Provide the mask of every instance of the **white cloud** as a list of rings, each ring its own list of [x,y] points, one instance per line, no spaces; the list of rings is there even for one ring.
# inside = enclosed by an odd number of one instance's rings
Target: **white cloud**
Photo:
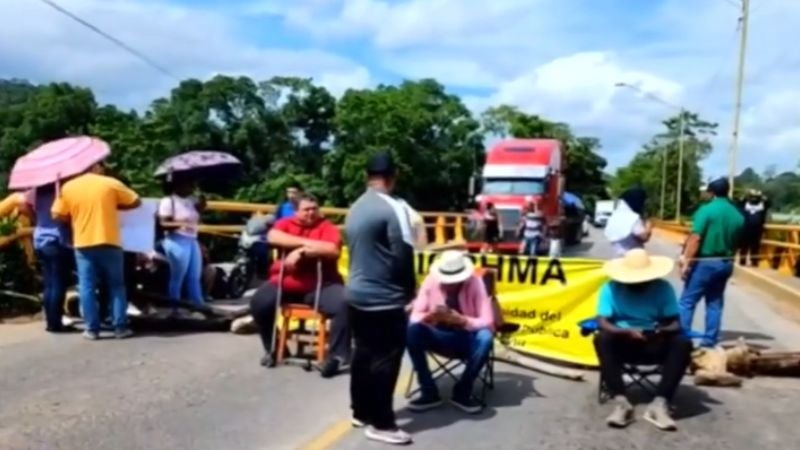
[[[212,6],[181,6],[166,0],[75,0],[65,5],[161,62],[179,77],[205,77],[215,73],[242,73],[261,80],[275,73],[313,76],[336,93],[374,83],[373,74],[384,73],[413,78],[434,77],[451,88],[471,89],[464,100],[475,111],[500,102],[518,105],[528,111],[571,124],[578,132],[601,138],[612,165],[622,164],[661,127],[660,121],[673,111],[632,91],[613,87],[619,81],[630,83],[720,124],[714,152],[705,165],[710,175],[724,175],[730,142],[737,43],[736,27],[738,11],[728,1],[664,0],[625,2],[610,0],[244,0]],[[4,26],[0,28],[0,76],[28,77],[38,81],[64,80],[88,84],[104,99],[139,105],[166,92],[175,83],[40,3],[20,0],[4,6]],[[800,90],[795,86],[800,60],[792,44],[800,39],[800,0],[753,0],[746,87],[743,108],[739,165],[794,167],[800,145]],[[277,21],[298,36],[313,39],[316,48],[267,48],[246,37],[258,20]]]
[[[669,108],[639,96],[613,88],[615,81],[629,82],[720,124],[715,151],[704,166],[716,175],[725,166],[731,138],[734,75],[736,63],[738,10],[728,1],[664,0],[622,4],[614,0],[498,0],[490,2],[467,0],[341,0],[327,2],[324,9],[302,2],[286,2],[271,13],[284,16],[289,24],[325,40],[356,38],[367,41],[379,54],[385,67],[404,77],[435,77],[451,87],[493,88],[495,92],[486,97],[469,96],[464,99],[474,109],[502,101],[573,124],[577,130],[601,138],[614,166],[623,163],[661,126],[660,121],[673,112]],[[771,163],[792,168],[797,156],[800,103],[772,100],[793,98],[800,59],[791,45],[800,38],[800,1],[756,0],[752,2],[747,79],[743,110],[739,166],[752,165],[760,168]]]
[[[65,5],[73,12],[142,52],[180,79],[191,77],[206,78],[216,73],[239,73],[262,79],[275,75],[310,76],[332,84],[336,91],[342,91],[345,85],[363,86],[371,82],[368,70],[345,57],[317,49],[289,49],[264,47],[240,38],[236,17],[214,10],[179,5],[165,1],[103,0],[78,0]],[[139,108],[158,95],[165,95],[177,81],[148,66],[101,37],[41,3],[19,0],[4,7],[4,25],[0,29],[0,76],[26,77],[36,81],[68,81],[91,86],[102,100],[120,102]]]

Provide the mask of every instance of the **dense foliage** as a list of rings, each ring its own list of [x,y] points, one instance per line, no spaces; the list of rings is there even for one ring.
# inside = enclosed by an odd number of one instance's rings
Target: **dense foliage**
[[[763,174],[759,174],[751,168],[747,168],[736,178],[737,194],[742,195],[749,189],[756,189],[762,191],[770,201],[774,212],[792,213],[796,214],[800,213],[800,174],[788,171],[778,174],[775,167],[771,166],[766,169]]]
[[[252,202],[276,202],[285,185],[296,180],[330,205],[345,206],[363,190],[363,165],[370,154],[384,148],[392,151],[400,167],[401,193],[420,210],[460,210],[468,204],[469,177],[480,171],[486,136],[555,137],[564,140],[568,149],[568,188],[580,195],[604,196],[603,159],[596,154],[600,146],[596,139],[573,136],[568,126],[528,115],[506,105],[491,109],[482,117],[475,117],[462,101],[434,80],[407,81],[397,85],[380,85],[373,89],[349,90],[339,100],[309,79],[279,76],[260,83],[246,77],[218,76],[205,82],[191,79],[182,82],[165,98],[156,99],[145,112],[124,111],[112,105],[99,105],[90,89],[59,83],[37,86],[21,80],[0,81],[0,173],[5,178],[16,158],[43,141],[84,132],[102,137],[112,145],[111,168],[143,195],[160,195],[159,186],[151,176],[156,166],[168,156],[191,149],[213,149],[231,152],[244,162],[245,172],[237,190],[225,196]]]
[[[673,219],[676,215],[678,185],[679,149],[679,141],[681,122],[681,116],[673,116],[663,122],[665,130],[655,136],[636,154],[628,165],[618,169],[610,187],[615,195],[632,186],[639,185],[647,191],[649,199],[647,205],[648,213],[656,218],[661,214],[662,196],[662,174],[666,173],[666,183],[664,183],[663,210],[664,218]],[[717,124],[705,121],[696,114],[689,112],[683,112],[684,130],[681,194],[681,214],[686,215],[695,210],[698,204],[700,191],[703,180],[700,162],[708,156],[713,148],[710,140],[716,133]]]

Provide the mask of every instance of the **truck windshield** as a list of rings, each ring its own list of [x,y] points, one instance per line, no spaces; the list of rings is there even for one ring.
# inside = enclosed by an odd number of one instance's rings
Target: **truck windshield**
[[[485,179],[483,185],[483,194],[518,195],[536,195],[544,193],[545,189],[544,181],[540,179],[502,179],[493,178],[489,179]]]

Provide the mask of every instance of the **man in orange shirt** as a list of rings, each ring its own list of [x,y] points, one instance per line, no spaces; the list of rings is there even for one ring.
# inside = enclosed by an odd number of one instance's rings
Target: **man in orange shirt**
[[[63,186],[59,197],[54,201],[51,211],[53,218],[71,223],[79,283],[79,292],[82,315],[86,324],[85,338],[96,341],[99,337],[100,325],[97,301],[98,280],[103,279],[108,287],[112,304],[113,324],[116,338],[126,338],[132,334],[127,325],[127,298],[124,277],[124,260],[121,240],[118,210],[133,209],[141,205],[138,195],[116,179],[104,175],[103,164],[96,164],[89,171],[66,182]]]

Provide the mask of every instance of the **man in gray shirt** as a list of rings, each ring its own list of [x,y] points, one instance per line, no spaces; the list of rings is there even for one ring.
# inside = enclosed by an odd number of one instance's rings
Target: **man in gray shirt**
[[[399,445],[411,443],[411,437],[397,427],[393,407],[393,396],[403,357],[407,327],[407,318],[404,307],[414,298],[416,286],[414,267],[414,236],[407,206],[390,196],[397,176],[394,163],[389,153],[379,153],[371,158],[367,165],[368,189],[351,207],[345,221],[345,231],[349,250],[348,295],[350,306],[352,332],[355,348],[351,368],[351,406],[353,410],[353,426],[358,427],[367,426],[366,435],[369,439]]]

